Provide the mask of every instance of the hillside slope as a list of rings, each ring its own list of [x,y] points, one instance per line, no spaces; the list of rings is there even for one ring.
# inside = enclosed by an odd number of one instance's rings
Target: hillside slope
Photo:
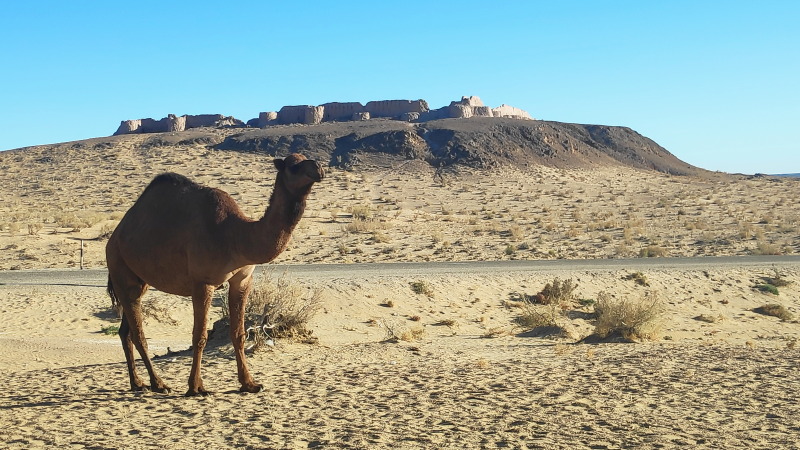
[[[282,156],[292,152],[300,152],[318,160],[329,162],[331,166],[345,168],[364,166],[391,167],[403,161],[414,160],[424,161],[437,168],[457,165],[480,169],[507,166],[526,168],[538,165],[559,168],[585,168],[611,166],[625,166],[677,175],[703,175],[709,172],[687,164],[653,141],[626,127],[622,127],[494,118],[472,118],[468,119],[445,119],[419,123],[380,119],[358,122],[331,122],[314,125],[288,125],[263,128],[199,128],[178,132],[121,135],[36,147],[57,149],[112,149],[118,147],[132,147],[144,150],[173,147],[191,147]]]

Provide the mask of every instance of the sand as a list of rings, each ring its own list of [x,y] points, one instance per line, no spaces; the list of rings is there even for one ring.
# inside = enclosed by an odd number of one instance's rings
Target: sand
[[[266,388],[259,394],[239,395],[234,361],[225,336],[215,336],[204,357],[203,382],[215,394],[201,398],[184,398],[190,364],[191,304],[185,299],[156,292],[147,293],[155,311],[144,325],[157,369],[174,391],[169,395],[130,392],[119,339],[100,330],[117,323],[102,285],[0,284],[0,434],[2,448],[623,448],[793,448],[800,432],[800,347],[800,267],[795,261],[775,264],[693,268],[624,267],[607,270],[563,270],[497,274],[347,275],[292,280],[303,289],[321,289],[322,308],[309,324],[317,344],[277,340],[274,347],[249,354],[251,372]],[[506,169],[484,174],[466,170],[435,179],[431,170],[411,163],[393,170],[335,171],[314,192],[290,248],[275,262],[292,264],[415,261],[618,258],[644,255],[681,256],[796,254],[800,248],[795,198],[800,198],[800,181],[742,177],[688,178],[615,167],[592,170]],[[43,150],[0,153],[5,180],[0,189],[0,270],[104,268],[103,239],[154,174],[173,169],[229,191],[253,217],[263,211],[272,180],[270,159],[193,147],[139,149],[132,135],[113,148]],[[580,343],[595,327],[592,305],[603,294],[635,302],[656,295],[663,307],[658,334],[635,343]],[[557,331],[519,326],[521,296],[535,294],[556,278],[576,282],[575,300],[566,306]],[[786,321],[753,311],[767,304],[781,305],[795,317]],[[754,288],[777,275],[787,283],[776,296]],[[426,282],[432,296],[412,292],[411,283]],[[628,277],[639,272],[647,279],[647,287]],[[222,315],[217,301],[210,321]],[[79,239],[85,239],[82,262]]]
[[[755,291],[750,286],[773,269],[645,270],[649,288],[623,279],[631,270],[538,272],[480,276],[449,275],[291,280],[302,288],[322,286],[323,308],[310,324],[318,343],[301,344],[279,339],[274,347],[249,355],[253,376],[267,387],[259,394],[239,395],[235,365],[226,336],[216,336],[204,359],[204,383],[214,394],[205,398],[183,398],[191,362],[190,346],[191,310],[188,300],[156,292],[148,293],[156,306],[170,310],[166,317],[148,319],[145,326],[157,368],[174,391],[169,395],[129,392],[124,359],[117,337],[100,334],[101,328],[115,323],[102,287],[1,285],[3,327],[0,336],[0,383],[7,387],[0,411],[0,442],[11,448],[61,447],[82,448],[297,448],[320,447],[365,448],[511,448],[730,447],[771,448],[793,446],[800,426],[798,323],[754,313],[753,308],[776,301],[798,314],[800,267],[779,267],[785,280],[793,282],[776,296]],[[658,339],[632,343],[576,343],[593,329],[587,308],[573,306],[568,334],[532,336],[514,322],[520,312],[511,299],[518,293],[533,293],[555,277],[576,281],[578,298],[590,298],[613,287],[618,297],[636,298],[648,290],[662,293],[666,310]],[[419,338],[408,340],[386,340],[406,329],[422,329]],[[425,281],[432,289],[432,297],[411,292],[412,281]],[[714,323],[695,319],[701,315],[718,318]],[[213,307],[212,322],[220,316],[220,307]]]

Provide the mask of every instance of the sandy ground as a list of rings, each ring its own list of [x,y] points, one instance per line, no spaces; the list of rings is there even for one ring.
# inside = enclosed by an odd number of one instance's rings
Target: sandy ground
[[[149,292],[155,312],[145,326],[157,369],[174,391],[169,395],[130,392],[119,338],[99,331],[117,323],[102,286],[0,285],[0,447],[7,448],[559,448],[794,448],[800,431],[800,324],[800,268],[795,264],[772,267],[536,272],[495,275],[346,276],[324,280],[293,280],[304,289],[322,289],[323,308],[309,324],[319,343],[303,344],[278,340],[274,348],[250,354],[250,368],[266,390],[254,395],[238,395],[234,360],[224,337],[217,336],[204,361],[204,385],[216,393],[206,398],[183,398],[190,364],[191,309],[187,299]],[[620,168],[568,171],[537,167],[525,173],[509,169],[483,174],[466,171],[435,179],[431,170],[408,163],[393,170],[335,171],[312,193],[306,215],[279,263],[484,260],[771,254],[797,254],[800,238],[796,199],[800,197],[800,181],[736,177],[686,178]],[[0,271],[79,267],[81,239],[85,239],[83,266],[104,267],[103,240],[153,175],[171,169],[231,192],[253,217],[262,213],[273,179],[270,159],[202,148],[137,148],[137,136],[127,136],[112,147],[41,149],[0,153]],[[650,292],[662,301],[661,330],[654,339],[636,343],[577,343],[595,329],[592,301],[603,294],[638,302]],[[577,283],[575,300],[564,307],[560,334],[518,326],[521,294],[534,295],[556,277]],[[753,310],[766,304],[780,304],[795,317],[784,321]],[[754,289],[777,272],[786,283],[776,295]],[[432,296],[413,293],[410,284],[427,282]],[[641,270],[647,287],[627,278]],[[211,320],[221,315],[217,301]]]
[[[274,348],[250,354],[251,371],[267,387],[261,394],[239,395],[235,365],[226,336],[216,336],[205,357],[204,382],[215,393],[207,398],[183,398],[192,357],[183,351],[190,345],[191,307],[187,299],[154,292],[148,294],[155,306],[169,312],[146,320],[147,334],[157,368],[174,391],[170,395],[130,393],[119,339],[99,333],[102,327],[116,323],[102,287],[0,285],[3,323],[0,333],[0,382],[6,387],[0,408],[0,442],[11,448],[61,447],[82,448],[297,448],[320,447],[367,448],[543,448],[700,447],[791,448],[800,430],[800,384],[798,380],[800,324],[756,313],[753,309],[767,303],[781,303],[796,315],[800,314],[800,267],[792,266],[760,269],[652,270],[643,272],[651,286],[645,287],[624,279],[632,270],[585,272],[557,271],[484,276],[445,275],[422,277],[347,277],[311,281],[291,280],[302,288],[322,288],[323,308],[310,323],[318,344],[298,344],[279,339]],[[555,277],[576,281],[576,298],[593,298],[603,290],[621,298],[639,298],[647,291],[660,292],[665,308],[661,332],[655,340],[636,343],[576,344],[593,330],[590,308],[573,304],[563,335],[533,333],[517,324],[516,294],[536,292]],[[758,292],[751,287],[776,269],[791,286],[782,287],[778,296]],[[422,280],[432,288],[432,296],[413,293],[410,284]],[[407,330],[420,330],[415,339],[386,340]],[[220,307],[214,306],[212,322],[220,316]],[[715,318],[714,323],[697,319],[701,315]]]

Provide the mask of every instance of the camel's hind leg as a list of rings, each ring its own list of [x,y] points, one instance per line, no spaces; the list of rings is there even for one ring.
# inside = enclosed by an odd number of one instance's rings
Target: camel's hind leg
[[[137,391],[146,388],[139,377],[135,367],[135,356],[132,349],[135,347],[144,363],[150,378],[150,389],[156,392],[169,393],[170,389],[156,373],[148,353],[147,343],[144,335],[141,306],[141,299],[148,287],[131,273],[128,277],[115,273],[110,276],[110,289],[122,308],[122,321],[119,333],[127,363],[132,390]]]
[[[240,392],[256,393],[263,389],[263,385],[254,381],[248,369],[244,348],[246,335],[244,327],[244,320],[247,298],[251,290],[252,284],[252,268],[236,275],[229,281],[229,295],[228,300],[229,308],[231,340],[234,348],[237,364],[238,377],[241,384]]]
[[[128,323],[127,316],[123,313],[119,331],[119,335],[122,342],[123,349],[126,359],[130,382],[132,391],[141,391],[146,387],[141,380],[138,375],[135,365],[134,345],[130,336],[130,327]]]

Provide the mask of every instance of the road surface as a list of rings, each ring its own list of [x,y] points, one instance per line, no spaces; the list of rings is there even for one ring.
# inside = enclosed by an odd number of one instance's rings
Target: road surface
[[[612,259],[507,261],[442,262],[409,263],[319,264],[288,265],[274,264],[259,266],[258,271],[270,269],[279,274],[286,272],[294,278],[321,279],[360,277],[386,277],[433,276],[453,274],[505,274],[517,272],[578,271],[651,270],[676,270],[749,267],[768,269],[774,266],[800,266],[800,255],[785,256],[735,256],[713,257]],[[14,271],[0,271],[0,285],[68,285],[92,287],[106,287],[107,272],[104,268],[87,270],[67,269],[53,269]]]

